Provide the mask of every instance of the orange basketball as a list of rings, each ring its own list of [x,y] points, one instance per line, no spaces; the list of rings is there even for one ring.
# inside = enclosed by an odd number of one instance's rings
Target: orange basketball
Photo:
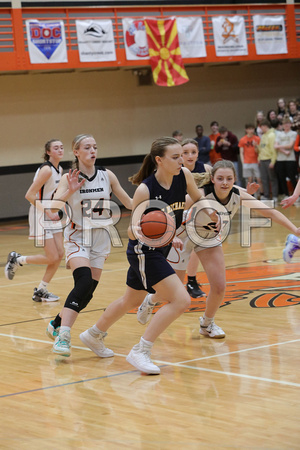
[[[176,231],[176,227],[175,222],[171,216],[167,214],[160,210],[156,210],[148,213],[143,216],[140,223],[142,232],[147,238],[154,239],[158,239],[163,238],[161,242],[157,242],[158,245],[154,246],[164,246],[168,244],[174,237]]]

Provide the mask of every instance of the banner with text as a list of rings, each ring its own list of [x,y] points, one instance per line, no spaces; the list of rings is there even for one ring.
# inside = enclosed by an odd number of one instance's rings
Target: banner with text
[[[248,51],[245,27],[244,18],[241,16],[226,17],[222,16],[212,17],[214,39],[215,45],[216,56],[222,57],[223,56],[229,56],[248,55]]]
[[[178,33],[181,54],[183,58],[192,58],[205,57],[207,56],[206,51],[204,35],[202,17],[179,17],[176,18]]]
[[[143,19],[137,19],[125,18],[122,19],[124,42],[125,46],[126,58],[128,60],[142,60],[149,59],[149,51],[146,32],[145,28],[145,24]]]
[[[76,24],[78,47],[80,61],[83,62],[116,61],[116,56],[112,20],[95,20],[91,21],[87,20],[84,21],[76,20]]]
[[[287,45],[285,29],[284,16],[268,16],[254,15],[253,18],[254,32],[256,51],[257,55],[278,54],[287,54]]]
[[[68,62],[66,44],[64,24],[63,20],[51,21],[26,20],[26,26],[27,38],[30,61],[32,64],[49,63],[61,63]]]

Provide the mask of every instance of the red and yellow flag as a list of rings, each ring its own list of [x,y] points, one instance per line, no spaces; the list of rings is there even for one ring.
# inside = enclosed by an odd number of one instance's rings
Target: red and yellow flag
[[[152,68],[153,78],[156,84],[162,86],[174,86],[183,84],[189,81],[187,74],[183,65],[179,43],[176,20],[177,19],[174,18],[170,19],[144,19],[148,42],[151,66]]]

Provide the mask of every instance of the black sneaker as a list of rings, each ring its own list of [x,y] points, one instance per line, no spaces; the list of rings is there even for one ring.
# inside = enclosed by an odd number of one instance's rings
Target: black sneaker
[[[198,283],[196,279],[191,281],[189,280],[187,283],[186,287],[189,294],[192,298],[196,298],[205,297],[206,295],[206,293],[201,289],[201,285]]]

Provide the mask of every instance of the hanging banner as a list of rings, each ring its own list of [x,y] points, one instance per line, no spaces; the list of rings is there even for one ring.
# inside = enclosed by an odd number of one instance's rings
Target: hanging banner
[[[68,62],[66,44],[64,24],[63,20],[49,21],[27,20],[26,25],[28,48],[30,60],[31,64],[50,63],[61,63]]]
[[[78,45],[79,57],[81,62],[115,61],[116,57],[112,20],[98,20],[92,21],[86,20],[84,21],[76,20],[77,39]]]
[[[278,54],[284,54],[288,53],[285,29],[284,18],[283,16],[268,16],[254,15],[253,18],[254,32],[256,51],[257,55]]]
[[[126,58],[128,60],[142,60],[149,59],[149,51],[144,21],[143,19],[137,19],[125,18],[122,19],[124,42],[125,46]]]
[[[241,16],[226,17],[222,16],[212,17],[214,39],[215,45],[216,56],[229,56],[248,55],[248,51],[245,27],[244,18]]]
[[[150,60],[154,82],[158,85],[171,87],[183,84],[189,81],[182,60],[179,43],[176,20],[175,18],[165,19],[153,19],[145,18],[145,22],[147,37],[149,48]]]
[[[207,56],[206,51],[204,35],[202,17],[176,17],[178,32],[179,42],[180,46],[181,54],[183,58],[194,58],[205,57]]]

